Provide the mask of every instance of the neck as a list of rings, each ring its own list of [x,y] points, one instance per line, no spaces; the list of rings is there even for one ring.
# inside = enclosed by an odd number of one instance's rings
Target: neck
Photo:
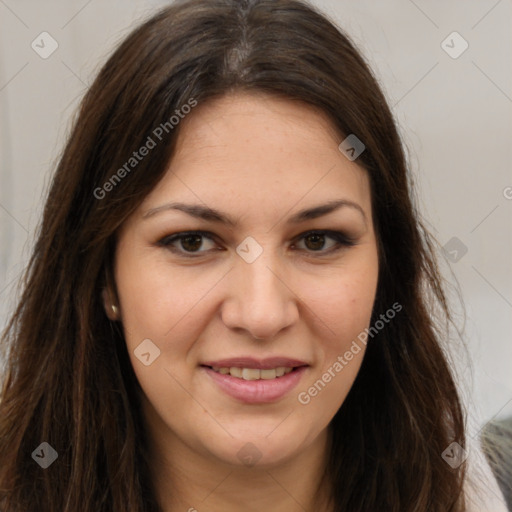
[[[311,445],[290,459],[273,465],[259,466],[233,465],[222,461],[209,454],[200,453],[182,442],[165,426],[161,425],[156,433],[153,423],[149,436],[150,441],[151,469],[155,489],[162,512],[202,512],[206,510],[213,512],[239,512],[241,505],[250,504],[252,510],[264,510],[268,512],[332,512],[333,508],[328,499],[331,490],[330,483],[322,478],[328,455],[329,435],[326,429]]]

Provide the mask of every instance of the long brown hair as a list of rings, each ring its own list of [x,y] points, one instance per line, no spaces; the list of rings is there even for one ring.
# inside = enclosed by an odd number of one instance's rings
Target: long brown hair
[[[44,512],[160,511],[150,480],[143,421],[139,405],[140,389],[129,360],[121,328],[106,317],[100,293],[111,280],[116,230],[165,174],[180,130],[168,120],[193,99],[199,103],[236,91],[261,92],[308,103],[326,113],[343,138],[354,133],[367,147],[357,161],[370,176],[374,219],[379,245],[380,273],[372,323],[396,301],[404,308],[370,343],[352,390],[330,424],[332,448],[325,475],[332,481],[334,510],[339,511],[438,512],[463,510],[464,465],[454,470],[440,457],[453,440],[464,446],[464,417],[456,386],[441,343],[443,322],[431,313],[437,310],[445,320],[449,314],[431,241],[412,200],[406,161],[393,117],[375,78],[349,39],[329,19],[307,4],[297,0],[189,0],[168,6],[133,31],[110,57],[85,96],[53,178],[33,254],[23,281],[24,291],[3,338],[7,368],[0,402],[0,505],[2,512],[37,510]],[[112,178],[163,123],[168,123],[164,139],[118,180]],[[44,441],[58,452],[58,459],[43,471],[30,455]]]

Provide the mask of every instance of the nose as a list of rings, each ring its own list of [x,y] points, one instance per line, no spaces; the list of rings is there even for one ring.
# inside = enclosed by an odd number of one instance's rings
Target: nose
[[[280,332],[293,325],[299,317],[299,313],[297,304],[298,298],[292,290],[293,283],[290,282],[290,277],[285,274],[274,259],[266,256],[265,252],[254,262],[248,263],[241,259],[236,262],[235,267],[229,274],[229,297],[223,302],[221,316],[224,324],[229,328],[240,332],[245,331],[253,338],[262,340],[275,338]]]

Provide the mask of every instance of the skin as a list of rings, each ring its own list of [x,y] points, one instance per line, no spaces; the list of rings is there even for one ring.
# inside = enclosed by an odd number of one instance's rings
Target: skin
[[[372,220],[370,185],[366,171],[346,158],[337,147],[344,137],[335,130],[325,115],[305,104],[264,95],[238,93],[200,104],[181,123],[177,150],[163,179],[120,229],[115,261],[118,313],[111,311],[112,290],[104,296],[107,314],[122,323],[133,368],[144,393],[143,412],[148,431],[155,487],[165,512],[202,510],[230,512],[240,510],[240,504],[251,504],[253,510],[297,512],[331,510],[324,501],[329,486],[319,478],[328,454],[328,425],[350,390],[362,362],[364,346],[306,406],[299,402],[297,394],[308,390],[349,348],[359,333],[369,326],[377,285],[378,261],[376,237]],[[303,360],[309,365],[297,387],[277,402],[269,404],[245,404],[224,393],[200,366],[205,361],[238,356],[266,357],[283,356]],[[234,218],[236,226],[195,218],[183,212],[164,208],[145,216],[148,211],[176,201],[215,208]],[[324,216],[289,225],[286,221],[298,211],[341,199],[350,201],[361,207],[344,206]],[[337,230],[355,239],[355,246],[339,246],[329,235],[315,239],[300,236],[310,230]],[[151,339],[161,354],[147,367],[133,353],[143,339]],[[158,243],[167,236],[191,230],[209,231],[213,237],[186,242],[178,240],[166,247]],[[246,262],[235,250],[250,235],[264,251],[253,263]],[[250,441],[261,458],[250,468],[238,456],[239,451]]]

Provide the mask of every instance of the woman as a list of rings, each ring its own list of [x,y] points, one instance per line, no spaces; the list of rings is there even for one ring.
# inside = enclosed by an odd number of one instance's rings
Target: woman
[[[128,36],[105,65],[85,97],[54,177],[34,252],[25,279],[25,291],[3,339],[11,345],[0,407],[0,503],[3,511],[152,511],[261,509],[271,511],[465,511],[464,416],[453,377],[443,352],[441,324],[449,315],[430,241],[412,204],[404,156],[391,113],[373,76],[354,46],[330,21],[306,4],[293,0],[190,0],[167,7]]]

